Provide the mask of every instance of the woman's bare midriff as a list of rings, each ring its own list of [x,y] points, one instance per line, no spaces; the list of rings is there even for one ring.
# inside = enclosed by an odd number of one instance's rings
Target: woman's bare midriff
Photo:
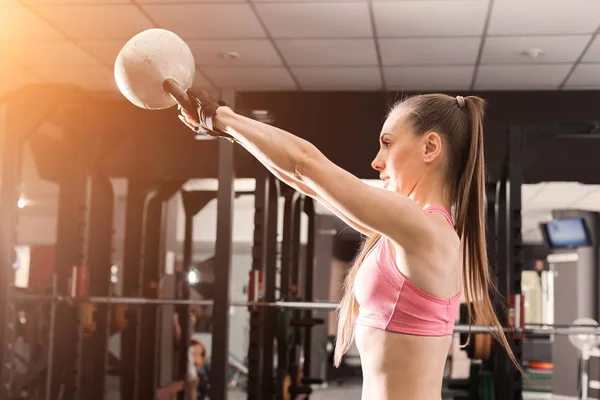
[[[357,325],[355,333],[356,346],[360,354],[363,374],[362,400],[441,400],[441,395],[443,372],[452,339],[451,335],[437,337],[408,335]]]

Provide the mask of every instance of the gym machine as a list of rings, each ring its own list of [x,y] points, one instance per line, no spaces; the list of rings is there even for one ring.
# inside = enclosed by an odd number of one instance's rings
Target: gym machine
[[[108,338],[115,328],[122,331],[121,395],[126,399],[153,398],[158,394],[175,393],[182,390],[174,364],[167,361],[172,358],[172,306],[147,308],[121,307],[107,303],[44,301],[26,304],[13,301],[16,295],[49,295],[55,299],[67,296],[94,296],[114,300],[111,283],[114,189],[110,178],[127,178],[128,184],[124,256],[123,295],[157,300],[158,281],[166,259],[164,230],[167,202],[186,180],[219,174],[219,225],[217,235],[217,260],[223,267],[217,276],[217,283],[227,287],[231,250],[231,218],[233,195],[233,144],[199,141],[189,137],[163,133],[150,121],[140,118],[135,131],[124,132],[128,127],[120,126],[114,114],[104,119],[97,109],[93,118],[89,114],[96,99],[87,92],[65,85],[32,85],[9,94],[2,105],[6,110],[0,202],[0,299],[1,377],[0,398],[56,399],[100,399],[104,397],[108,358]],[[59,203],[54,277],[44,290],[13,288],[18,201],[20,194],[23,147],[30,145],[40,178],[59,184]],[[211,382],[217,398],[221,397],[227,381],[226,360],[219,362],[220,352],[226,351],[227,339],[228,309],[226,291],[216,291],[214,325],[216,339]],[[25,306],[31,309],[27,315],[28,326],[50,325],[35,338],[44,350],[34,365],[15,352],[16,330],[21,328],[16,311]],[[38,127],[48,123],[59,129],[60,134],[51,136],[38,132]],[[32,368],[25,374],[14,367],[18,365]]]
[[[321,383],[320,379],[310,378],[312,327],[324,323],[323,319],[313,318],[311,306],[314,264],[315,212],[313,200],[295,191],[289,190],[283,193],[284,205],[280,265],[277,269],[277,235],[278,201],[280,197],[279,182],[265,169],[260,167],[256,189],[253,267],[250,273],[249,302],[272,302],[306,304],[310,307],[294,309],[276,309],[272,307],[250,307],[250,340],[247,359],[249,369],[247,392],[248,399],[291,399],[300,394],[309,395],[312,391],[310,385]],[[308,222],[307,242],[304,253],[300,250],[301,216],[304,212]],[[277,363],[274,367],[274,351],[275,347]]]
[[[597,122],[572,122],[541,126],[511,126],[507,133],[507,147],[500,180],[489,186],[487,195],[488,207],[488,235],[492,236],[488,242],[488,250],[490,254],[490,264],[497,279],[497,287],[500,294],[499,298],[493,298],[496,313],[502,326],[521,328],[524,324],[523,305],[521,299],[521,276],[523,269],[523,250],[521,204],[522,186],[527,180],[526,175],[527,170],[554,141],[591,140],[600,138]],[[492,372],[495,398],[521,400],[523,388],[523,378],[500,346],[492,346],[489,359],[483,363],[483,369]],[[522,360],[523,344],[523,335],[511,334],[508,339],[517,360]],[[557,177],[544,177],[544,181],[553,181]]]

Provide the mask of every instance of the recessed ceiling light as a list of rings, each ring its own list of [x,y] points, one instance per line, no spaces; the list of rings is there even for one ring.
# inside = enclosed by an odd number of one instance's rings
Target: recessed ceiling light
[[[224,52],[220,54],[220,57],[226,60],[236,60],[240,58],[241,56],[238,52],[232,51],[228,51],[230,52]]]
[[[531,48],[524,51],[524,54],[532,58],[534,58],[536,59],[546,54],[543,49],[537,48]]]

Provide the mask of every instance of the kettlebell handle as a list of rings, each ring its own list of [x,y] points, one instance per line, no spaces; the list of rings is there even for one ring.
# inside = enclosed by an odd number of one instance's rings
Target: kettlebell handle
[[[199,121],[199,117],[198,112],[197,105],[196,101],[189,96],[179,85],[176,81],[168,77],[163,83],[163,90],[171,96],[184,110],[198,121]]]

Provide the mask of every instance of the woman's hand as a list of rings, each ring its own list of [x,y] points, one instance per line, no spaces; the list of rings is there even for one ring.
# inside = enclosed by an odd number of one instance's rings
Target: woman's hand
[[[195,132],[197,132],[200,126],[199,122],[193,117],[184,109],[180,106],[178,106],[179,112],[180,110],[180,115],[178,115],[178,118],[187,126],[192,130]]]

